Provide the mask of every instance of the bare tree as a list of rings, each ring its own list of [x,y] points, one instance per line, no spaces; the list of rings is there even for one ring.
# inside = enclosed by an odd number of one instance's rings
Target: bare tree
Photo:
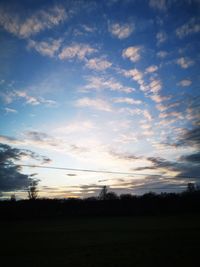
[[[37,186],[38,182],[36,181],[34,181],[29,185],[28,190],[28,198],[31,200],[36,200],[38,196],[38,191]]]
[[[99,195],[99,199],[101,200],[105,200],[107,195],[108,190],[107,187],[108,186],[103,186],[103,187]]]

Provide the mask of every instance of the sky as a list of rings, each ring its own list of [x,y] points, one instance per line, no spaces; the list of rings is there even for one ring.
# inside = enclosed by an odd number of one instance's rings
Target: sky
[[[0,197],[9,197],[14,192],[19,199],[27,196],[26,189],[32,179],[38,180],[39,196],[44,197],[60,198],[71,197],[87,197],[97,195],[104,184],[118,194],[139,194],[152,190],[156,192],[167,191],[179,191],[184,189],[188,182],[200,183],[200,111],[199,74],[200,0],[104,0],[100,1],[86,0],[41,1],[33,0],[4,1],[0,0],[0,158],[3,163],[0,167]],[[49,167],[73,168],[117,172],[121,173],[84,172],[33,167],[5,166],[9,164],[34,165]]]

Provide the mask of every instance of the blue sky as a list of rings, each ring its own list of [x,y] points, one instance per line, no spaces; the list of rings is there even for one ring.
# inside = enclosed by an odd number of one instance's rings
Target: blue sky
[[[28,1],[1,1],[0,6],[0,105],[0,142],[19,149],[27,149],[49,158],[48,162],[39,162],[29,155],[19,157],[17,164],[44,164],[44,166],[52,166],[126,172],[133,172],[135,175],[119,175],[88,173],[75,173],[35,168],[24,168],[20,171],[26,174],[37,173],[36,177],[40,180],[40,195],[49,197],[88,196],[95,195],[104,183],[118,193],[141,193],[144,188],[181,188],[189,181],[198,182],[200,176],[199,167],[199,137],[200,129],[199,104],[200,100],[199,89],[199,37],[200,27],[199,14],[200,2],[196,0],[157,0],[139,1],[135,0],[85,1]],[[14,186],[2,193],[7,196],[15,190]],[[23,192],[18,189],[17,194],[24,197]]]

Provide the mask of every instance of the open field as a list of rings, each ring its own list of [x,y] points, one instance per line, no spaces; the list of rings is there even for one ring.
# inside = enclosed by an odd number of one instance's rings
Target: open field
[[[1,262],[5,262],[3,266],[77,266],[81,267],[104,266],[108,267],[145,266],[199,266],[198,261],[195,265],[195,259],[199,261],[200,241],[200,215],[182,215],[178,217],[174,216],[162,216],[152,217],[148,216],[134,217],[80,217],[56,220],[45,220],[2,222],[0,224],[1,246],[0,254]]]

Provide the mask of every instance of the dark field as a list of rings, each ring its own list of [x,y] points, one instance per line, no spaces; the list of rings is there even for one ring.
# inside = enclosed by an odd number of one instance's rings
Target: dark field
[[[56,220],[42,220],[3,222],[0,223],[1,246],[0,254],[1,263],[4,262],[3,266],[25,266],[29,267],[36,266],[83,266],[87,267],[94,266],[120,266],[118,267],[134,266],[199,266],[200,240],[200,215],[182,215],[180,216],[165,216],[117,217],[80,217]]]

